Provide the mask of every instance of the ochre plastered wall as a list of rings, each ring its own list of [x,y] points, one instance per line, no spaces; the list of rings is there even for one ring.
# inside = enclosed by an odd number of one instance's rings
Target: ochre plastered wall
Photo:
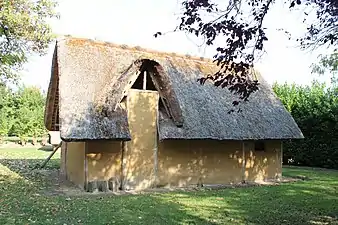
[[[83,142],[68,142],[66,146],[66,168],[67,172],[66,175],[68,180],[69,180],[80,187],[84,188],[85,176],[85,166],[84,162],[85,156],[85,143]]]
[[[186,185],[202,183],[207,184],[220,184],[237,183],[242,181],[243,173],[242,167],[243,163],[243,156],[242,143],[233,141],[222,141],[200,140],[166,140],[159,143],[158,156],[158,160],[159,164],[158,169],[158,184],[161,186],[186,186]]]
[[[108,180],[111,178],[115,178],[120,179],[121,169],[121,142],[117,141],[89,141],[85,144],[87,144],[87,151],[86,155],[87,159],[87,165],[88,181],[101,181]]]
[[[124,184],[127,189],[132,188],[136,190],[152,187],[154,180],[154,152],[157,140],[157,117],[159,96],[157,91],[150,91],[136,90],[130,89],[127,99],[128,119],[130,132],[131,134],[132,140],[126,143],[126,147],[125,158],[126,162],[124,172],[125,175]]]
[[[265,141],[265,151],[254,151],[254,142],[249,142],[245,143],[245,150],[246,148],[245,155],[245,179],[248,181],[262,181],[268,179],[274,179],[280,177],[282,172],[281,155],[281,141]]]
[[[158,167],[156,171],[156,184],[160,186],[183,186],[199,184],[220,184],[239,183],[244,179],[248,181],[261,181],[267,179],[274,179],[281,176],[282,169],[281,158],[281,141],[265,141],[265,151],[254,151],[254,142],[244,142],[244,150],[245,161],[243,161],[243,142],[239,141],[184,140],[167,140],[158,143],[157,161]],[[149,108],[155,94],[151,93],[135,93],[134,101],[142,101],[142,107],[136,107],[137,104],[130,103],[130,108],[134,118],[130,124],[133,141],[127,143],[125,174],[125,187],[138,190],[152,187],[155,181],[154,167],[155,163],[154,152],[156,145],[155,133],[156,122],[150,120],[151,111],[146,114],[145,110]],[[65,152],[67,176],[69,180],[82,187],[85,181],[84,176],[85,172],[84,161],[85,149],[87,149],[87,167],[88,181],[99,180],[108,180],[113,177],[121,179],[121,157],[122,149],[121,142],[111,141],[92,141],[86,143],[78,142],[67,143]],[[138,125],[135,121],[144,121]]]

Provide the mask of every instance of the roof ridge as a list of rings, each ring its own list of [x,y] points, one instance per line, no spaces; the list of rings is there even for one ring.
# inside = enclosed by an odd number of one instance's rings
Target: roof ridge
[[[215,64],[213,59],[204,57],[195,56],[188,54],[181,54],[174,52],[168,52],[156,50],[154,49],[144,48],[140,46],[132,46],[124,44],[119,44],[107,41],[101,40],[91,39],[93,38],[76,37],[69,35],[63,35],[57,38],[57,42],[59,42],[68,40],[81,41],[94,43],[116,48],[118,48],[128,50],[143,52],[153,54],[160,54],[165,57],[166,56],[168,56],[180,58],[187,60],[198,61],[205,63]]]

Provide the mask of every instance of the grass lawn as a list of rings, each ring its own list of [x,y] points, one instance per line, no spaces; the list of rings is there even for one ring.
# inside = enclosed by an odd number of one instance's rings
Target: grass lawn
[[[297,168],[284,168],[284,175],[306,175],[310,180],[284,184],[278,186],[237,188],[212,191],[156,193],[149,194],[128,196],[109,196],[71,197],[56,195],[52,196],[41,194],[44,189],[49,189],[51,184],[42,174],[30,171],[36,164],[44,160],[51,152],[32,149],[0,149],[0,224],[94,224],[149,224],[153,225],[162,224],[253,224],[261,225],[270,224],[276,225],[281,224],[311,224],[315,225],[338,224],[338,171]],[[48,170],[58,169],[59,165],[59,155],[55,155],[47,166]]]

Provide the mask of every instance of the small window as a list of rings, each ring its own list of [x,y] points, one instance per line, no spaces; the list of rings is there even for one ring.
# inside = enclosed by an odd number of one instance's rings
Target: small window
[[[265,145],[264,141],[257,141],[253,144],[256,145],[254,147],[255,151],[265,151]]]

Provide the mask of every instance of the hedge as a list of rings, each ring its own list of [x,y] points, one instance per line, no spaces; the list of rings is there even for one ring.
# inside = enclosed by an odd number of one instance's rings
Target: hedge
[[[338,88],[333,86],[329,87],[314,81],[310,86],[303,86],[292,84],[274,84],[273,89],[277,95],[291,114],[302,131],[305,137],[303,140],[286,141],[283,148],[284,154],[283,163],[317,167],[333,168],[338,169]]]

